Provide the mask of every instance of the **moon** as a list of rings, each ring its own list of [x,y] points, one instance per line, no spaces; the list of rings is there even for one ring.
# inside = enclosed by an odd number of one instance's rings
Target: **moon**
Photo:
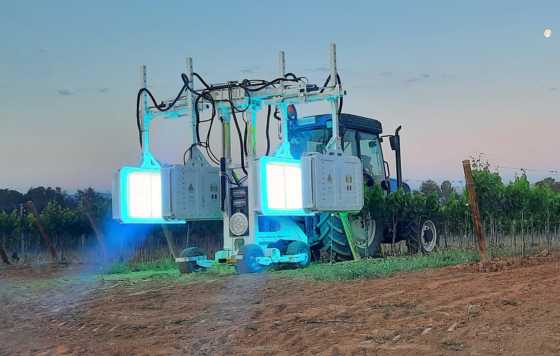
[[[546,38],[550,38],[552,35],[552,30],[550,28],[546,28],[544,31],[544,37]]]

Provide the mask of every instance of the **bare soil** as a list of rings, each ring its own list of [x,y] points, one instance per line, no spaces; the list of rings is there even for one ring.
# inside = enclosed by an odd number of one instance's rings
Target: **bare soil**
[[[390,278],[331,283],[280,278],[266,274],[235,276],[220,279],[187,283],[171,279],[119,282],[104,282],[79,273],[84,267],[13,267],[0,269],[0,355],[169,355],[295,355],[560,355],[560,266],[558,257],[541,256],[532,258],[499,260],[485,266],[467,265],[397,275]]]

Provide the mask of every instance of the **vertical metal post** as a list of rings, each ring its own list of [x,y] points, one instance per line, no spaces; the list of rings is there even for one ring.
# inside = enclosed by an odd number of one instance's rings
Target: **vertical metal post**
[[[149,131],[150,121],[147,114],[148,102],[147,95],[145,91],[142,96],[140,111],[140,115],[142,122],[142,163],[146,163],[147,160],[151,154],[149,150],[150,142]],[[141,80],[140,84],[141,88],[147,88],[147,69],[146,65],[141,65]]]
[[[339,97],[338,96],[330,98],[331,105],[332,129],[332,136],[330,140],[328,145],[331,149],[334,145],[334,148],[337,151],[341,149],[341,144],[339,128],[338,102]],[[337,84],[337,73],[336,50],[336,44],[331,42],[330,51],[330,82],[334,83],[331,86],[334,88]]]
[[[279,67],[279,77],[284,77],[285,73],[286,73],[285,60],[285,52],[283,51],[279,51],[279,55],[278,57],[279,63],[278,61]]]
[[[226,160],[226,164],[229,166],[231,163],[232,158],[231,157],[231,124],[230,126],[231,118],[231,113],[229,110],[220,108],[220,114],[222,118],[222,155]]]
[[[194,106],[194,95],[189,91],[186,96],[187,110],[191,111],[190,112],[190,116],[192,125],[192,136],[193,144],[198,144],[199,143],[197,139],[196,130],[197,123],[196,110]],[[192,57],[186,57],[186,74],[190,82],[189,84],[192,89],[194,89],[194,83],[193,70]]]
[[[252,244],[256,243],[256,232],[258,228],[257,223],[256,212],[257,186],[257,172],[258,167],[256,167],[256,126],[257,110],[252,104],[248,111],[250,116],[247,121],[248,129],[248,155],[247,159],[248,169],[248,184],[249,206],[249,235],[244,244]]]
[[[287,143],[288,139],[287,108],[285,104],[281,104],[276,107],[280,111],[281,123],[279,127],[279,134],[281,135],[282,143],[283,148]],[[284,77],[286,72],[285,57],[285,51],[279,51],[278,60],[278,73],[279,77]],[[281,87],[284,88],[284,84],[285,83],[281,82]]]
[[[222,120],[222,155],[225,167],[224,168],[225,174],[229,174],[229,168],[231,164],[231,128],[230,126],[231,114],[230,110],[224,107],[219,107],[220,113]],[[225,194],[222,198],[225,204],[223,212],[223,249],[225,250],[234,251],[233,239],[230,236],[229,223],[230,205],[229,189],[227,177],[224,177],[227,179],[222,179],[222,184],[225,184]]]
[[[332,87],[335,87],[337,83],[337,77],[336,79],[337,74],[337,70],[336,51],[336,45],[335,43],[331,43],[330,48],[330,82],[333,82]]]

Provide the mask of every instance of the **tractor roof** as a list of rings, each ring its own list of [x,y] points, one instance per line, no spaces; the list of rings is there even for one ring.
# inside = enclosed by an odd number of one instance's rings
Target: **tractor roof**
[[[378,135],[382,133],[382,127],[381,122],[375,119],[365,117],[346,113],[341,113],[340,118],[340,122],[343,127],[371,133]],[[308,116],[297,120],[297,128],[305,130],[321,127],[325,127],[326,123],[331,121],[331,114],[321,114],[323,115]]]

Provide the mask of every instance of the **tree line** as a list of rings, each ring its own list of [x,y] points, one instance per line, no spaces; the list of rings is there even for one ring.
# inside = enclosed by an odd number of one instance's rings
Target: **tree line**
[[[47,250],[39,226],[46,232],[55,248],[60,251],[77,250],[100,244],[104,237],[98,234],[110,234],[114,236],[143,235],[142,239],[122,240],[118,243],[136,243],[143,248],[166,249],[166,241],[160,226],[152,226],[140,229],[120,224],[111,219],[111,197],[89,188],[70,194],[58,188],[37,187],[23,193],[7,189],[0,189],[0,243],[6,252],[16,258],[25,253],[36,253]],[[507,243],[523,253],[525,247],[542,240],[549,246],[559,239],[560,215],[560,183],[549,177],[532,185],[524,173],[507,183],[485,163],[473,160],[473,176],[483,223],[489,242],[494,246],[500,247]],[[467,246],[472,239],[472,230],[467,196],[465,190],[456,190],[448,180],[438,185],[434,180],[426,180],[417,191],[409,192],[402,190],[386,195],[378,186],[367,191],[364,211],[398,225],[399,221],[428,217],[437,223],[441,242],[445,245],[457,243]],[[220,249],[222,230],[215,222],[201,222],[188,226],[169,226],[180,248],[184,247],[190,237],[199,246],[212,250]],[[37,214],[35,214],[28,202],[32,202]]]
[[[529,182],[526,172],[522,172],[511,181],[506,183],[498,172],[492,170],[488,163],[473,159],[473,178],[483,225],[489,243],[495,248],[512,247],[515,251],[525,253],[525,248],[545,243],[545,247],[551,247],[552,242],[560,240],[560,183],[551,178],[547,178],[533,184]],[[437,225],[441,243],[447,245],[451,240],[463,246],[467,246],[474,241],[467,193],[465,189],[457,191],[448,180],[439,185],[431,179],[422,183],[418,191],[407,193],[403,189],[385,196],[380,189],[376,188],[366,191],[366,205],[364,210],[373,216],[389,220],[396,224],[400,221],[408,221],[412,219],[431,218]]]

